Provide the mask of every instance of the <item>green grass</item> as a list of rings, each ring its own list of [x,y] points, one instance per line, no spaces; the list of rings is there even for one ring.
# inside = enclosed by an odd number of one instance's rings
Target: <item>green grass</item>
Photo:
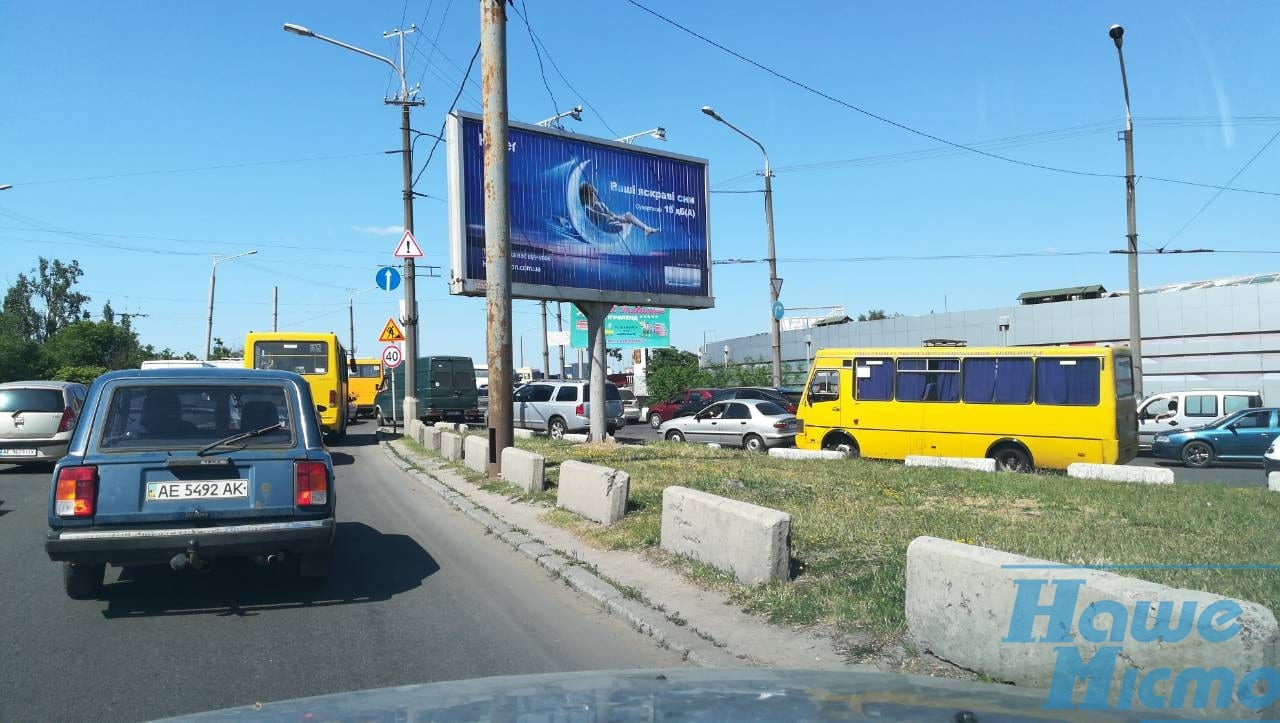
[[[1280,563],[1280,540],[1269,533],[1280,510],[1280,496],[1263,489],[1216,486],[1145,486],[1078,480],[1056,475],[989,474],[870,461],[782,460],[736,451],[660,442],[642,446],[603,444],[577,445],[538,438],[518,441],[518,446],[545,455],[549,478],[564,459],[576,459],[621,468],[631,475],[629,512],[624,521],[605,529],[558,510],[543,517],[602,548],[644,550],[658,546],[662,489],[680,485],[789,512],[792,516],[793,580],[754,588],[735,584],[727,575],[688,560],[673,560],[692,580],[729,591],[736,602],[779,623],[831,625],[839,629],[893,633],[903,629],[905,550],[912,538],[928,535],[1071,564]],[[1123,573],[1164,584],[1221,593],[1280,609],[1280,575],[1263,571],[1136,570]]]

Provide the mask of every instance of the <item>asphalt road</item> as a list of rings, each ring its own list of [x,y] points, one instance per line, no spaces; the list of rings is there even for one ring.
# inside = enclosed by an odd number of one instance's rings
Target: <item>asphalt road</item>
[[[1245,487],[1252,486],[1265,486],[1266,482],[1261,465],[1219,465],[1203,470],[1187,468],[1179,464],[1155,459],[1144,455],[1130,462],[1130,464],[1148,466],[1166,466],[1174,471],[1175,484],[1216,484]],[[618,431],[616,437],[623,442],[641,444],[658,439],[657,433],[646,423],[628,425]]]
[[[498,675],[679,665],[679,659],[597,609],[521,555],[484,534],[477,525],[446,507],[428,491],[413,488],[374,443],[372,422],[353,428],[349,445],[334,448],[340,508],[336,555],[330,580],[318,590],[299,586],[284,572],[247,565],[221,565],[211,573],[175,573],[167,568],[108,568],[106,588],[98,601],[72,601],[63,594],[60,570],[42,551],[49,472],[0,465],[0,720],[142,720],[241,705],[368,688]]]

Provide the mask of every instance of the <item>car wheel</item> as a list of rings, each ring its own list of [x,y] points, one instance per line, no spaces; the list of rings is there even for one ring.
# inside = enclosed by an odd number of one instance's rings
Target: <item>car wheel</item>
[[[1201,441],[1193,441],[1186,444],[1182,449],[1181,458],[1186,467],[1199,468],[1209,467],[1213,462],[1214,458],[1214,453],[1212,447],[1206,443]]]
[[[105,573],[105,563],[87,564],[80,564],[64,563],[63,570],[64,588],[68,597],[74,599],[86,599],[95,597],[101,589]]]
[[[1032,465],[1030,456],[1018,446],[1003,446],[994,450],[990,456],[996,461],[997,470],[1013,472],[1032,472]]]
[[[823,447],[824,450],[841,452],[846,458],[852,459],[856,459],[860,458],[860,449],[857,443],[850,438],[842,434],[838,434],[825,440]]]
[[[766,452],[766,446],[764,441],[759,435],[753,434],[749,434],[744,437],[743,444],[743,448],[749,452],[762,453]]]
[[[684,442],[685,440],[683,433],[678,430],[671,430],[666,435],[665,440],[673,442]]]
[[[662,422],[661,416],[657,413],[651,413],[648,420],[650,428],[657,430],[661,426]]]
[[[299,557],[298,570],[299,577],[309,582],[322,582],[328,575],[332,557],[332,550],[328,548],[320,551],[305,554]]]
[[[553,417],[548,424],[548,436],[554,439],[562,439],[568,428],[562,418],[557,417]]]

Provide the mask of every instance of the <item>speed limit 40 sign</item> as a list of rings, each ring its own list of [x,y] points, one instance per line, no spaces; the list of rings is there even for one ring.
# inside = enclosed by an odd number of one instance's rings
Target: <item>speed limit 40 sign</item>
[[[382,352],[382,363],[388,368],[397,368],[403,361],[403,354],[400,348],[395,345],[387,345]]]

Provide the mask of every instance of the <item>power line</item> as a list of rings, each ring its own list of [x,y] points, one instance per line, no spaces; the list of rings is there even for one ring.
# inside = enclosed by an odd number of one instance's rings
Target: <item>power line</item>
[[[1276,131],[1259,149],[1256,153],[1227,180],[1223,187],[1218,189],[1160,248],[1162,250],[1175,240],[1211,205],[1219,198],[1226,189],[1273,143],[1280,135],[1280,131]]]
[[[478,42],[476,48],[472,55],[457,93],[445,114],[445,118],[429,152],[425,163],[415,176],[409,188],[416,186],[417,181],[429,166],[431,161],[444,133],[449,113],[453,111],[469,77],[480,51],[481,46]]]
[[[961,260],[1002,260],[1030,258],[1076,257],[1109,255],[1110,251],[1085,250],[1068,252],[1029,252],[983,253],[927,255],[901,255],[845,257],[799,258],[777,258],[778,263],[833,263],[878,262],[952,261]],[[1226,249],[1228,250],[1204,250],[1199,253],[1216,253],[1246,255],[1280,255],[1280,250]],[[733,258],[712,260],[712,265],[734,265],[766,263],[768,259],[740,259]],[[1139,252],[1143,255],[1183,255],[1179,253],[1154,251]]]
[[[513,2],[512,7],[524,22],[529,38],[537,59],[542,82],[550,98],[551,104],[551,114],[558,114],[561,109],[547,80],[541,51],[538,44],[534,38],[531,24],[527,16],[527,4],[524,0],[520,0],[523,7],[523,12]]]
[[[0,226],[0,230],[60,234],[74,234],[78,236],[124,239],[164,241],[186,244],[200,244],[241,247],[248,245],[263,248],[276,248],[284,250],[292,250],[367,254],[385,256],[384,252],[371,250],[317,246],[311,245],[280,244],[268,242],[240,241],[219,241],[161,236],[118,234],[82,231],[56,230],[45,228],[28,228],[5,226]],[[208,255],[204,252],[196,252],[202,255]],[[162,248],[156,251],[167,251]]]
[[[420,85],[425,75],[428,65],[431,63],[432,57],[438,48],[438,42],[452,5],[452,0],[448,1],[441,15],[435,35],[430,41],[432,47],[431,51],[426,55],[423,70],[419,77],[418,84]],[[418,46],[421,39],[427,34],[422,31],[416,39],[410,53],[410,57],[419,54]],[[429,4],[427,12],[423,17],[422,27],[425,28],[434,0]],[[445,56],[451,62],[452,64],[452,60]]]
[[[938,142],[956,149],[968,151],[989,158],[1021,166],[1071,175],[1102,178],[1125,178],[1122,174],[1092,172],[1033,163],[986,151],[976,147],[952,141],[915,128],[870,111],[811,86],[737,52],[665,16],[635,0],[625,0],[630,4],[674,27],[738,59],[781,80],[845,108],[901,130]],[[1250,190],[1151,176],[1137,176],[1146,180],[1276,196],[1280,196],[1280,192]]]
[[[614,138],[620,135],[605,119],[595,106],[590,103],[582,93],[578,92],[563,73],[554,59],[553,55],[535,31],[530,27],[529,32],[536,45],[541,47],[553,69],[564,84],[586,107],[590,109]]]
[[[131,172],[101,175],[13,182],[12,186],[25,186],[116,179],[123,178],[219,170],[235,169],[320,161],[337,160],[385,155],[383,151],[347,154],[247,162],[206,166]]]

